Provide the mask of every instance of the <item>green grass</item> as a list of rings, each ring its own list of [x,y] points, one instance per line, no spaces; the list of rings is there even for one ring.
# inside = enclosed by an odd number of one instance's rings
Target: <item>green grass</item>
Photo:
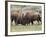
[[[42,25],[39,25],[35,24],[33,25],[25,25],[27,26],[19,25],[20,26],[16,25],[12,25],[11,28],[11,32],[16,32],[27,31],[38,31],[42,30]]]

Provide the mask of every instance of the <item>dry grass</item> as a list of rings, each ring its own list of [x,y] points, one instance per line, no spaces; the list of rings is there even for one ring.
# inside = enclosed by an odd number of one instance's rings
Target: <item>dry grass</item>
[[[27,31],[37,31],[42,30],[42,25],[39,25],[35,24],[33,25],[25,25],[27,26],[21,25],[12,25],[11,28],[11,32],[16,32]]]

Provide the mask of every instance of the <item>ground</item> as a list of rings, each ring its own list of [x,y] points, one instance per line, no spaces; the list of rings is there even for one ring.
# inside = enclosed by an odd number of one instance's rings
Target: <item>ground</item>
[[[11,28],[11,32],[16,32],[27,31],[38,31],[42,30],[42,25],[40,23],[39,25],[35,24],[33,25],[25,25],[27,26],[21,25],[12,25]]]

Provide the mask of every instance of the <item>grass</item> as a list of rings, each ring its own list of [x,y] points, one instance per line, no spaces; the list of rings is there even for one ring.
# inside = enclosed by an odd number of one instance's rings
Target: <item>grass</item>
[[[42,25],[39,25],[35,24],[33,25],[25,25],[27,26],[21,25],[12,25],[11,28],[11,32],[16,32],[27,31],[38,31],[42,30]]]

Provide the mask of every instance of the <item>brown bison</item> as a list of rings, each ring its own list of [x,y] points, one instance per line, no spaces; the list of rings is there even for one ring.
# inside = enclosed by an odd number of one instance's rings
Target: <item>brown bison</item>
[[[12,23],[14,19],[15,22],[15,24],[17,20],[20,16],[20,15],[19,11],[12,11],[11,14],[11,21]]]
[[[33,21],[36,21],[36,19],[39,24],[39,20],[41,23],[41,18],[39,13],[37,12],[27,12],[25,16],[26,22],[26,23],[30,23],[31,22],[33,26]]]
[[[21,24],[23,23],[23,19],[22,21],[23,17],[22,19],[23,15],[23,14],[18,11],[12,11],[11,14],[11,22],[13,22],[13,19],[15,21],[16,25]]]

